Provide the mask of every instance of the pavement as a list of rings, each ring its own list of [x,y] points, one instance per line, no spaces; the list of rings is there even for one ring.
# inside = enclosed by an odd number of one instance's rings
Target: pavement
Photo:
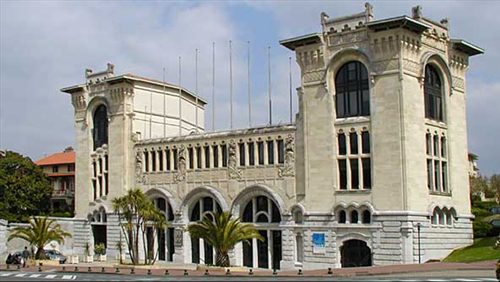
[[[487,279],[495,278],[494,270],[496,265],[495,261],[472,263],[444,263],[406,264],[368,267],[331,269],[330,273],[328,269],[310,270],[287,270],[274,272],[271,270],[253,269],[251,274],[246,270],[239,268],[230,271],[229,276],[224,269],[210,268],[208,270],[196,269],[194,264],[177,264],[168,263],[151,266],[140,266],[122,265],[118,267],[112,262],[102,263],[104,262],[84,263],[75,265],[43,266],[32,266],[18,270],[16,266],[11,265],[8,270],[6,264],[0,264],[0,278],[12,277],[27,278],[33,275],[39,278],[43,275],[54,276],[48,278],[59,278],[63,280],[74,280],[78,277],[82,277],[86,275],[97,275],[102,278],[106,276],[129,280],[129,278],[148,277],[155,281],[160,275],[164,278],[172,277],[183,278],[182,280],[189,278],[208,280],[213,277],[219,277],[234,278],[238,277],[247,280],[253,278],[260,281],[270,279],[274,281],[279,277],[300,278],[305,281],[309,278],[327,278],[336,277],[342,279],[370,279],[370,277],[384,278],[399,277],[422,277],[426,278],[441,277],[461,277],[462,281],[477,281],[463,278],[464,277],[481,277]],[[482,281],[496,281],[494,280],[478,280]]]

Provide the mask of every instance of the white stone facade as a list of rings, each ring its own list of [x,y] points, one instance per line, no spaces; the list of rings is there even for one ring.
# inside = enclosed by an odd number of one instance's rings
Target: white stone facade
[[[129,188],[140,187],[158,206],[165,199],[165,213],[173,215],[165,237],[165,261],[210,263],[210,251],[202,241],[194,243],[183,229],[190,221],[219,208],[254,223],[267,239],[265,244],[254,241],[251,247],[237,246],[231,257],[233,264],[260,267],[288,269],[412,263],[443,258],[454,249],[473,243],[469,196],[465,98],[465,74],[470,56],[482,53],[481,49],[465,41],[450,39],[447,21],[435,22],[423,17],[419,7],[414,8],[413,15],[374,21],[373,8],[367,3],[365,12],[331,20],[324,12],[321,17],[322,32],[281,41],[282,45],[295,51],[303,82],[298,90],[299,110],[295,124],[223,132],[203,133],[203,101],[191,93],[175,86],[130,75],[114,76],[112,64],[105,72],[94,74],[87,72],[87,83],[61,90],[71,94],[75,112],[77,180],[76,209],[73,244],[75,249],[81,249],[86,242],[92,242],[92,226],[104,226],[110,255],[120,236],[117,221],[110,208],[110,199],[123,195]],[[336,82],[339,69],[351,62],[358,62],[346,68],[347,86],[351,80],[350,67],[361,77],[359,96],[345,96],[349,117],[339,117],[340,89]],[[427,118],[424,94],[428,64],[438,73],[442,95],[438,97],[441,119]],[[108,121],[105,144],[96,148],[92,141],[102,135],[94,130],[93,117],[99,105],[106,105]],[[359,263],[349,254],[360,249],[368,252]],[[428,146],[427,135],[438,140]],[[179,112],[179,92],[182,98]]]

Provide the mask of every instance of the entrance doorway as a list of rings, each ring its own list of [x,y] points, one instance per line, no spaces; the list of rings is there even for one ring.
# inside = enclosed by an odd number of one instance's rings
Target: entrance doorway
[[[371,250],[364,241],[353,239],[355,240],[349,240],[345,242],[340,248],[341,258],[341,263],[342,267],[356,267],[371,266],[372,264]]]
[[[173,255],[175,251],[174,242],[174,228],[167,228],[162,230],[158,230],[156,237],[158,245],[158,260],[163,261],[173,261]],[[169,224],[171,224],[174,220],[174,216],[172,207],[168,201],[164,198],[157,198],[153,200],[155,205],[162,213]]]

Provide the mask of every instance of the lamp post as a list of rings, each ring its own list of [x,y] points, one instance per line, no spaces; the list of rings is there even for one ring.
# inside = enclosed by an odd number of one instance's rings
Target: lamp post
[[[421,237],[420,235],[421,225],[419,222],[417,225],[418,244],[418,259],[420,265],[421,262]]]

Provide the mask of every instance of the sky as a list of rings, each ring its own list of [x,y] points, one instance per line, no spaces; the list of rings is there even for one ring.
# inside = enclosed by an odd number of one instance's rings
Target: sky
[[[248,109],[247,50],[250,50],[250,80],[252,100],[252,126],[265,125],[268,121],[267,100],[268,90],[267,51],[271,54],[271,87],[274,124],[289,122],[289,60],[291,56],[292,90],[300,86],[299,70],[293,53],[278,44],[279,40],[321,31],[320,12],[326,12],[331,18],[364,11],[364,2],[358,1],[90,1],[22,1],[0,1],[0,148],[19,152],[35,160],[74,145],[74,121],[70,95],[59,92],[64,87],[84,83],[84,69],[89,68],[98,71],[105,69],[108,62],[115,64],[115,74],[131,73],[155,79],[162,80],[165,67],[166,81],[177,85],[179,79],[179,57],[181,57],[182,86],[192,91],[196,89],[195,70],[195,53],[198,48],[198,94],[211,103],[212,83],[212,47],[215,42],[216,112],[215,130],[229,129],[229,41],[233,42],[234,128],[245,128],[249,126]],[[470,58],[470,69],[467,75],[467,114],[469,150],[479,156],[480,173],[484,175],[500,174],[500,63],[499,1],[371,1],[377,19],[411,14],[411,6],[422,5],[424,16],[438,21],[447,16],[451,26],[451,37],[467,40],[485,49],[486,54]],[[206,110],[206,129],[211,131],[211,104]],[[297,110],[296,92],[293,91],[293,115]]]

